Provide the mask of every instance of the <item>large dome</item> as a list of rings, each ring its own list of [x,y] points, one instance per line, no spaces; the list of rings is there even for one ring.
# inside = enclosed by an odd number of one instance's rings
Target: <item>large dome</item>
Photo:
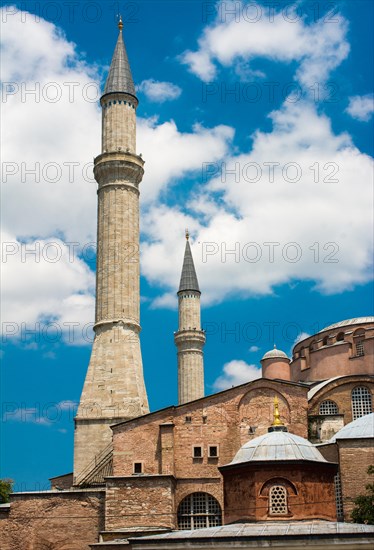
[[[355,325],[360,324],[374,323],[374,317],[372,316],[369,316],[365,317],[361,317],[353,318],[341,321],[330,325],[324,328],[318,332],[318,334],[331,329],[340,328],[347,326]]]
[[[370,438],[374,438],[374,412],[369,414],[361,417],[350,423],[345,426],[340,430],[331,438],[329,442],[332,443],[336,442],[337,439],[349,439]]]
[[[256,438],[243,445],[230,464],[235,464],[253,461],[294,461],[303,460],[317,462],[327,462],[317,448],[307,440],[294,434],[284,431],[272,431],[264,435]]]

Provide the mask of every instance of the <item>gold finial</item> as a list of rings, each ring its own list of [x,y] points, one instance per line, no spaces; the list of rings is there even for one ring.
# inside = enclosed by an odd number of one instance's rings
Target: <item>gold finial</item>
[[[283,423],[280,418],[279,408],[278,399],[276,395],[274,398],[274,414],[273,412],[274,418],[272,426],[283,426]]]
[[[190,237],[189,231],[186,227],[185,231],[185,235],[187,242],[189,239],[189,235]]]
[[[117,16],[119,17],[118,26],[119,30],[122,31],[123,27],[122,15],[121,17],[121,15]]]

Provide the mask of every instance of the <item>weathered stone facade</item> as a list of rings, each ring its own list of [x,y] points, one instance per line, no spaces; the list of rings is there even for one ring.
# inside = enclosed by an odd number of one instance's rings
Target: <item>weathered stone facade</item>
[[[11,506],[5,517],[0,517],[0,546],[2,550],[89,550],[90,544],[97,541],[99,533],[103,528],[105,493],[104,489],[96,490],[86,490],[69,491],[49,491],[38,493],[15,493],[11,498]]]
[[[110,424],[147,413],[149,409],[144,380],[139,334],[140,330],[139,204],[139,185],[142,179],[144,161],[136,153],[136,108],[139,102],[134,95],[134,88],[120,28],[119,36],[104,95],[101,99],[102,113],[102,154],[95,159],[94,173],[98,186],[98,201],[97,244],[95,336],[91,357],[76,417],[74,456],[74,483],[79,484],[111,442]]]

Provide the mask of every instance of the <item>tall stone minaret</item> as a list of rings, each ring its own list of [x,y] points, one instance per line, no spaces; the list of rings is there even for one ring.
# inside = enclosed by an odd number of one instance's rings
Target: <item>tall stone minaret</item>
[[[75,421],[74,479],[76,484],[111,442],[111,424],[132,418],[149,412],[147,396],[144,381],[139,335],[140,283],[139,256],[139,185],[142,179],[144,161],[136,153],[136,110],[138,102],[122,35],[123,24],[120,19],[118,38],[104,92],[101,98],[102,116],[102,153],[94,160],[94,173],[98,186],[97,262],[96,275],[96,309],[94,330],[95,335],[91,357]]]
[[[206,340],[205,333],[201,329],[200,300],[200,292],[190,246],[189,241],[189,234],[186,230],[186,243],[184,259],[178,295],[179,323],[179,329],[175,334],[174,338],[178,351],[178,393],[179,405],[204,396],[204,380],[203,347]]]

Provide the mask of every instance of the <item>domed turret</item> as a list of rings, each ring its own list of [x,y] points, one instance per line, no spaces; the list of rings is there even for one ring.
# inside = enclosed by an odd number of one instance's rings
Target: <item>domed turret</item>
[[[262,368],[262,375],[264,378],[273,379],[290,380],[290,360],[285,352],[277,349],[274,344],[274,348],[266,353],[261,360]]]
[[[229,464],[219,467],[224,479],[225,523],[251,521],[271,521],[289,519],[317,519],[336,520],[334,477],[338,468],[337,464],[328,462],[314,445],[302,437],[288,432],[280,417],[277,397],[274,397],[274,420],[267,433],[249,441],[242,446]]]

